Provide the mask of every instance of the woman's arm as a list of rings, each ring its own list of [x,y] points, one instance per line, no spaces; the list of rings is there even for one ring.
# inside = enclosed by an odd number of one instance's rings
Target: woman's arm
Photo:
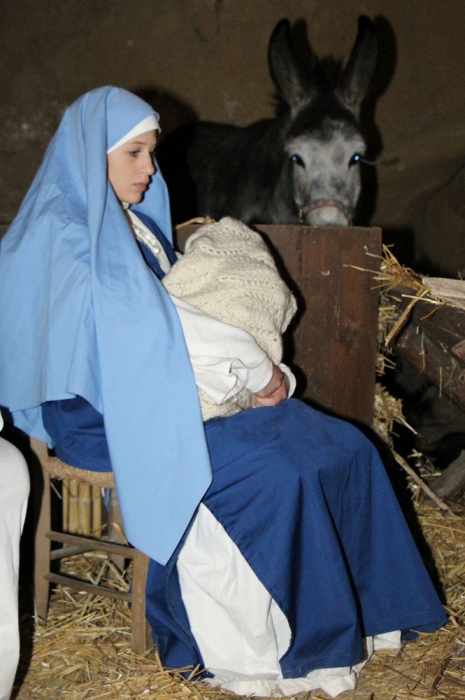
[[[171,296],[180,318],[197,385],[219,405],[246,387],[255,397],[254,402],[258,405],[272,405],[291,395],[295,388],[295,378],[284,364],[277,368],[248,332],[218,320],[178,298]],[[283,370],[287,379],[283,380]]]

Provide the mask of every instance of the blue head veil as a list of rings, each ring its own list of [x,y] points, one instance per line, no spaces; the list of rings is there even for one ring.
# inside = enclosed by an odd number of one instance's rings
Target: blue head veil
[[[9,408],[16,425],[30,435],[52,443],[43,426],[40,405],[46,401],[82,396],[103,414],[126,534],[130,542],[162,563],[167,562],[212,478],[195,384],[179,320],[169,297],[143,260],[106,175],[106,151],[150,113],[157,116],[150,106],[128,91],[105,86],[85,94],[68,108],[16,217],[0,246],[0,404]],[[157,171],[137,209],[149,215],[170,239],[171,233],[168,197],[164,180]]]

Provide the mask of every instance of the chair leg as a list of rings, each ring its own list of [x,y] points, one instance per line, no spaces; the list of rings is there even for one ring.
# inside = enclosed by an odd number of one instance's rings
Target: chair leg
[[[153,642],[151,638],[149,625],[146,616],[145,591],[149,559],[148,556],[136,549],[133,556],[134,561],[131,602],[132,610],[132,648],[135,654],[142,655],[153,646]]]
[[[37,522],[35,538],[34,577],[34,594],[37,616],[45,620],[47,616],[49,597],[49,583],[45,576],[50,571],[50,563],[51,543],[46,534],[51,528],[51,506],[50,479],[47,473],[43,473],[43,492],[41,496],[39,514]],[[40,494],[36,494],[36,498],[40,498]]]

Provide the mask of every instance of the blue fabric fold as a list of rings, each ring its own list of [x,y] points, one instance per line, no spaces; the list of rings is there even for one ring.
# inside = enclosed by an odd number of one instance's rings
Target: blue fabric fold
[[[162,285],[145,263],[106,175],[106,150],[145,117],[155,111],[132,93],[108,86],[87,93],[67,109],[19,211],[0,245],[0,404],[9,408],[17,428],[54,446],[43,424],[40,407],[44,402],[81,396],[103,415],[111,460],[120,499],[125,531],[130,542],[163,564],[168,561],[211,480],[211,470],[194,378],[177,313]],[[168,194],[160,171],[156,171],[137,211],[151,216],[167,238],[171,238]]]

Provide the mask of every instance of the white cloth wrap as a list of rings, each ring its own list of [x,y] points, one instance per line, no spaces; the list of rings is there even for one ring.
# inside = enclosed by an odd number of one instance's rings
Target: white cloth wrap
[[[247,331],[275,364],[279,365],[282,359],[282,336],[296,311],[296,301],[279,274],[272,256],[262,237],[244,224],[226,216],[218,222],[203,226],[188,239],[184,255],[161,281],[172,296],[183,300],[214,318]],[[213,417],[230,415],[250,405],[250,391],[245,389],[218,405],[199,388],[202,414],[205,420]]]

